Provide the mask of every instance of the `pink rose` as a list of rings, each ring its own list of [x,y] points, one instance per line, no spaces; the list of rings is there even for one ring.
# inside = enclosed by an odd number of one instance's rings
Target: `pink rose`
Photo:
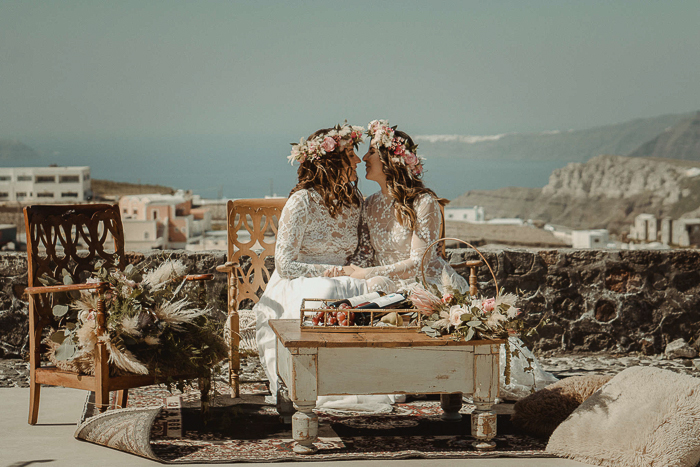
[[[404,159],[406,163],[410,166],[414,166],[418,163],[418,159],[416,155],[412,153],[408,152],[406,152],[404,156]]]
[[[336,141],[331,137],[326,137],[321,145],[322,148],[327,152],[332,152],[336,147]]]
[[[493,298],[487,298],[489,299],[485,299],[482,303],[482,307],[485,312],[493,312],[495,308],[495,299]]]
[[[453,294],[448,293],[444,293],[442,297],[442,302],[446,304],[450,302],[454,297]]]

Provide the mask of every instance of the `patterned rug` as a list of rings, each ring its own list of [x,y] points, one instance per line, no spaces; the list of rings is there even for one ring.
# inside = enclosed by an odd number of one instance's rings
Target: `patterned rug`
[[[225,395],[216,396],[206,417],[201,413],[198,390],[190,390],[177,395],[170,394],[164,386],[153,386],[129,391],[129,408],[109,410],[105,413],[94,415],[93,397],[89,396],[86,402],[82,420],[75,434],[76,438],[120,450],[165,463],[213,463],[425,458],[552,457],[544,452],[546,442],[518,433],[509,420],[509,414],[498,415],[498,435],[495,439],[497,446],[494,452],[476,452],[471,445],[474,440],[470,435],[470,413],[475,407],[464,404],[462,421],[448,422],[442,420],[439,400],[415,400],[395,405],[392,413],[373,415],[332,411],[319,411],[319,430],[318,453],[308,456],[294,454],[291,426],[281,423],[275,408],[265,403],[264,396],[268,394],[265,384],[243,383],[241,399],[233,399]],[[223,394],[224,386],[216,388]]]

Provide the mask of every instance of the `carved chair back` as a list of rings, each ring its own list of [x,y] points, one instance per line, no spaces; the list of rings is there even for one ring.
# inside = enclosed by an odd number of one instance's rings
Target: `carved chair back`
[[[88,276],[93,271],[96,261],[101,259],[113,265],[117,259],[117,268],[122,269],[127,265],[124,250],[124,234],[118,205],[91,204],[89,205],[32,205],[24,208],[27,243],[28,271],[28,286],[33,287],[40,286],[39,278],[45,274],[61,282],[63,270],[67,270],[77,282],[84,276]],[[52,315],[48,302],[48,295],[42,294],[34,296],[32,311],[40,316],[39,329],[50,322]]]
[[[228,235],[228,252],[227,257],[229,262],[243,263],[242,258],[248,257],[250,261],[249,267],[239,270],[238,287],[238,304],[244,300],[252,300],[255,304],[259,300],[258,293],[264,291],[270,278],[270,269],[266,265],[266,261],[272,261],[275,250],[278,221],[287,198],[273,198],[269,199],[241,199],[228,202],[227,209]],[[250,235],[238,236],[241,230],[245,231]]]

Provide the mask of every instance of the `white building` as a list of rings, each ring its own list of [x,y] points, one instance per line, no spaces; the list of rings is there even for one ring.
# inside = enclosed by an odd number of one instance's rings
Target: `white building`
[[[483,206],[473,206],[471,207],[446,207],[444,210],[446,220],[453,221],[458,221],[474,223],[483,222],[485,219]]]
[[[190,240],[200,236],[207,230],[211,230],[211,214],[207,208],[193,208],[191,195],[179,190],[175,195],[153,194],[123,196],[119,202],[125,238],[125,247],[129,250],[154,249],[185,249]]]
[[[90,170],[88,166],[80,167],[26,167],[0,168],[0,202],[43,203],[72,203],[88,201],[92,196]]]
[[[652,214],[640,214],[635,217],[634,225],[630,227],[630,233],[629,237],[632,239],[647,242],[653,242],[657,240],[658,224],[656,217]]]
[[[593,230],[574,230],[571,232],[572,248],[608,248],[609,240],[609,233],[607,229],[595,229]]]

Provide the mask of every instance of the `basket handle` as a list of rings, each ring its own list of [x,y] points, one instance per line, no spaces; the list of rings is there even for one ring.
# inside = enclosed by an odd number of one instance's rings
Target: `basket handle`
[[[430,251],[433,246],[440,242],[447,240],[451,240],[459,242],[464,244],[476,251],[488,268],[493,278],[496,289],[496,299],[499,295],[499,289],[496,277],[494,272],[489,263],[484,256],[476,247],[465,241],[457,238],[445,237],[436,240],[430,243],[424,252],[422,256],[421,263],[421,273],[423,282],[423,286],[427,288],[427,283],[424,270],[424,266],[426,254]]]

